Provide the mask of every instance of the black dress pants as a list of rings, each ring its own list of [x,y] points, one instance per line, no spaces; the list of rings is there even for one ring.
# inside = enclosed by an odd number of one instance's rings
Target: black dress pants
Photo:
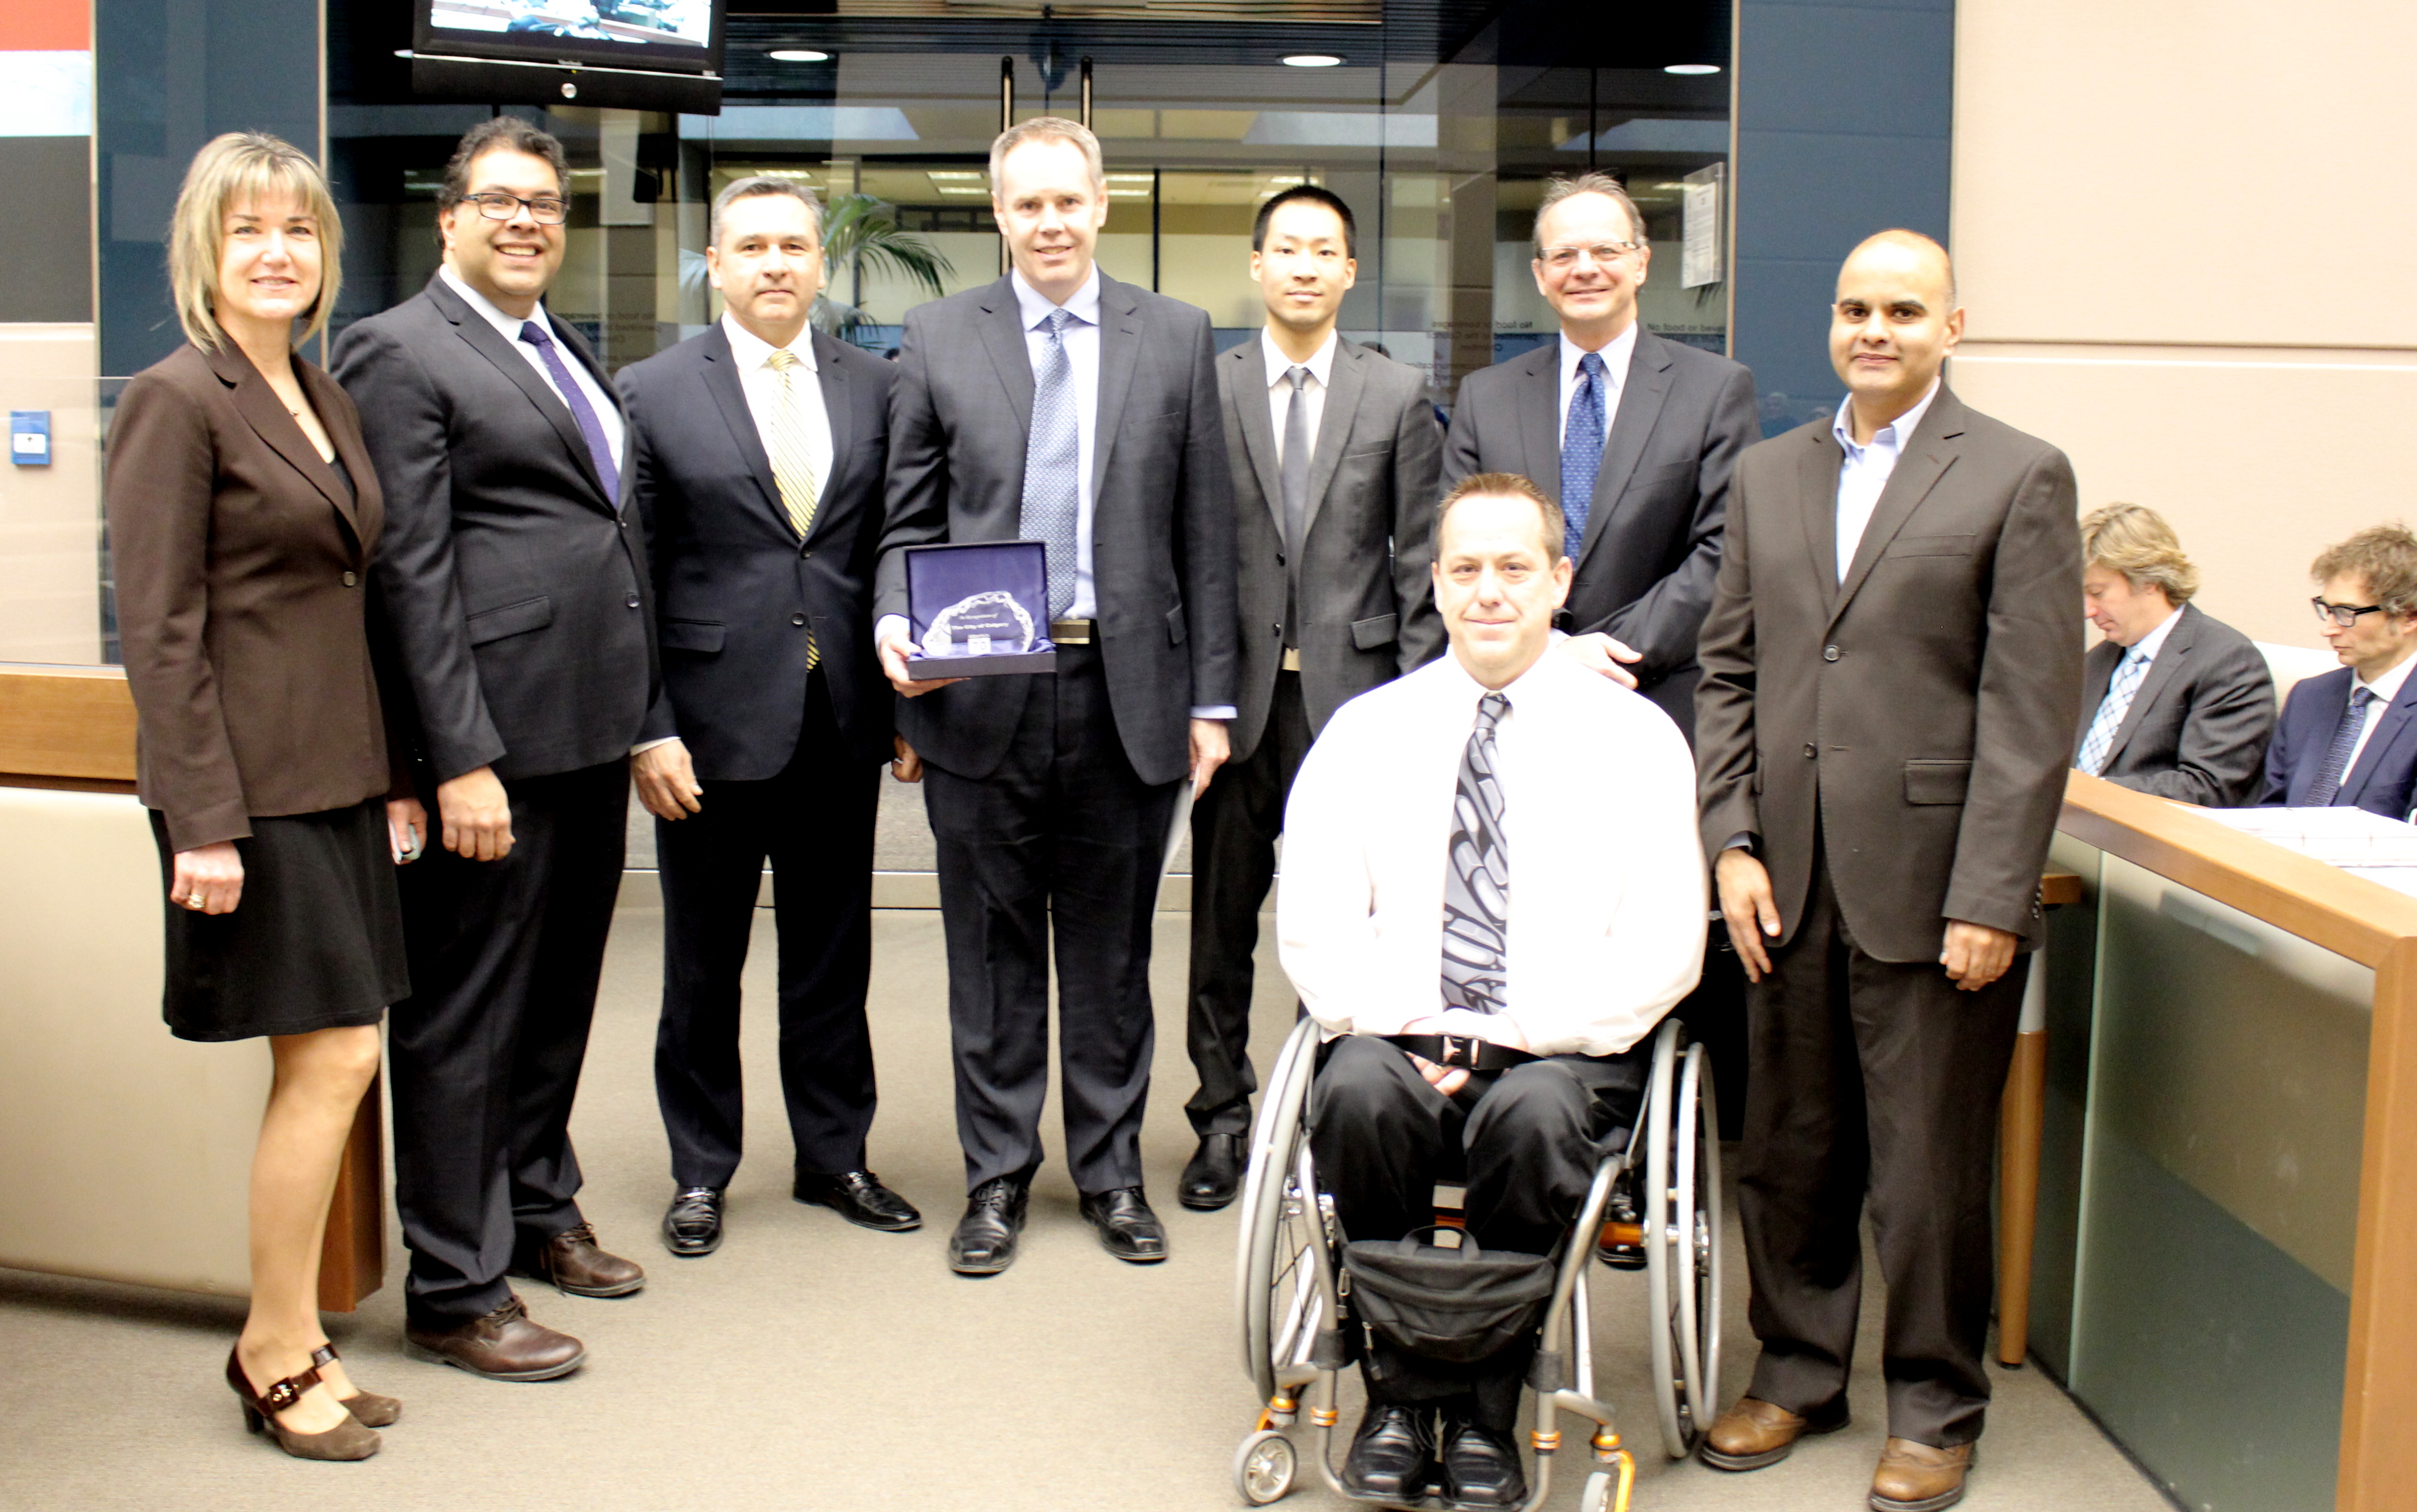
[[[1564,1245],[1613,1131],[1634,1127],[1650,1070],[1650,1037],[1619,1056],[1551,1056],[1499,1073],[1479,1073],[1451,1097],[1430,1085],[1401,1049],[1376,1037],[1348,1036],[1328,1043],[1313,1085],[1311,1148],[1322,1188],[1332,1197],[1345,1239],[1393,1239],[1433,1224],[1435,1184],[1465,1174],[1467,1232],[1484,1248],[1550,1256]],[[1370,1399],[1408,1404],[1470,1399],[1478,1421],[1501,1432],[1512,1429],[1532,1343],[1470,1367],[1426,1360],[1376,1343],[1362,1357]]]
[[[1882,1353],[1891,1435],[1944,1447],[1978,1438],[1991,1389],[1984,1358],[1994,1281],[1991,1193],[1999,1111],[2030,960],[2019,954],[2004,977],[1975,992],[1959,991],[1936,962],[1881,962],[1860,949],[1842,917],[1824,861],[1817,852],[1812,890],[1794,937],[1772,956],[1772,972],[1748,989],[1749,1072],[1740,1180],[1740,1212],[1752,1283],[1750,1321],[1762,1347],[1748,1394],[1801,1414],[1823,1410],[1846,1391],[1860,1310],[1862,1208],[1868,1200],[1887,1295]]]
[[[1129,765],[1094,646],[1060,646],[1055,676],[1037,677],[1003,759],[990,775],[975,779],[926,764],[926,804],[935,836],[948,953],[957,1121],[969,1187],[1003,1175],[1028,1179],[1043,1159],[1039,1126],[1047,1082],[1050,952],[1055,942],[1067,1162],[1078,1190],[1090,1194],[1143,1184],[1138,1145],[1155,1036],[1148,976],[1157,884],[1178,787],[1145,784]]]
[[[575,1200],[583,1178],[567,1130],[592,1020],[603,953],[624,866],[629,776],[625,760],[570,772],[506,782],[515,843],[504,858],[480,864],[435,847],[399,875],[413,995],[388,1012],[398,1214],[411,1256],[405,1304],[413,1321],[442,1328],[479,1317],[509,1300],[508,1270],[516,1238],[537,1243],[582,1222]]]
[[[779,1060],[798,1174],[830,1174],[862,1169],[875,1102],[874,1071],[866,1018],[870,953],[870,882],[880,768],[851,757],[844,744],[820,671],[810,677],[806,718],[797,749],[783,772],[764,781],[702,780],[699,811],[656,826],[665,918],[662,1002],[655,1054],[655,1080],[677,1187],[727,1187],[741,1159],[743,1117],[739,1036],[741,981],[766,859],[773,866],[778,954]]]
[[[1250,1099],[1258,1085],[1247,1052],[1260,913],[1273,878],[1276,838],[1282,833],[1286,800],[1312,739],[1298,673],[1279,671],[1266,727],[1249,757],[1222,767],[1192,812],[1193,899],[1186,1045],[1200,1083],[1185,1108],[1196,1134],[1247,1135],[1252,1119]]]

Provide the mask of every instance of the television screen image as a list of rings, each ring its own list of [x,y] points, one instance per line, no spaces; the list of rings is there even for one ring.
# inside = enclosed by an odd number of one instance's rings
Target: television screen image
[[[486,34],[534,41],[543,38],[615,44],[666,44],[701,50],[712,43],[713,0],[431,0],[427,21],[432,32]]]

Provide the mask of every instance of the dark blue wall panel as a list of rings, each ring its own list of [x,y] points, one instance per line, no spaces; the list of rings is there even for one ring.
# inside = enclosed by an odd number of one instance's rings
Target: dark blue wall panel
[[[1953,0],[1741,0],[1739,23],[1733,351],[1755,372],[1768,434],[1833,411],[1844,391],[1826,356],[1829,309],[1838,265],[1856,243],[1875,231],[1901,225],[1946,241],[1949,220],[1954,14]]]
[[[318,0],[98,0],[95,8],[98,265],[100,360],[104,376],[126,377],[164,356],[182,340],[166,285],[164,241],[177,189],[192,155],[214,135],[251,129],[276,133],[315,156],[321,130]]]

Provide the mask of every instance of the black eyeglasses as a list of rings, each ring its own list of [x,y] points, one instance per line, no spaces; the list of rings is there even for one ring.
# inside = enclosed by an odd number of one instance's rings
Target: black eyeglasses
[[[2345,603],[2332,603],[2320,597],[2310,599],[2318,618],[2344,627],[2354,627],[2359,617],[2369,612],[2382,612],[2383,605],[2356,606]]]
[[[508,221],[513,219],[520,207],[525,206],[532,219],[540,224],[558,226],[566,222],[570,206],[568,202],[558,197],[545,196],[525,198],[499,192],[483,192],[464,196],[465,201],[477,206],[480,215],[490,220]]]

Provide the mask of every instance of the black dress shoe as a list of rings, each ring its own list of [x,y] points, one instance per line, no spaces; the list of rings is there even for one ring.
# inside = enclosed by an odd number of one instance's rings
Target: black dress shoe
[[[1484,1428],[1455,1414],[1446,1414],[1443,1423],[1438,1489],[1446,1507],[1480,1509],[1516,1509],[1527,1498],[1524,1468],[1513,1435]]]
[[[1080,1215],[1098,1230],[1103,1247],[1115,1257],[1132,1263],[1151,1263],[1163,1260],[1168,1252],[1163,1227],[1147,1202],[1142,1188],[1135,1186],[1081,1197]]]
[[[662,1234],[668,1249],[676,1256],[698,1257],[713,1252],[722,1242],[723,1192],[713,1187],[684,1187],[676,1194],[662,1221]]]
[[[859,1170],[835,1174],[799,1173],[792,1191],[797,1202],[830,1207],[853,1224],[883,1232],[909,1232],[921,1226],[920,1213],[899,1195],[884,1186],[871,1171]]]
[[[998,1274],[1008,1268],[1014,1259],[1017,1236],[1025,1223],[1028,1206],[1028,1185],[1013,1177],[998,1177],[980,1184],[969,1194],[965,1211],[949,1243],[949,1264],[958,1274],[975,1276]]]
[[[1340,1476],[1345,1488],[1355,1495],[1393,1499],[1414,1503],[1421,1498],[1436,1471],[1435,1444],[1430,1414],[1424,1410],[1393,1404],[1371,1403],[1354,1438]]]
[[[1181,1174],[1178,1198],[1184,1208],[1200,1211],[1216,1211],[1227,1205],[1236,1198],[1244,1165],[1243,1140],[1239,1135],[1212,1133],[1202,1138],[1195,1153]]]

